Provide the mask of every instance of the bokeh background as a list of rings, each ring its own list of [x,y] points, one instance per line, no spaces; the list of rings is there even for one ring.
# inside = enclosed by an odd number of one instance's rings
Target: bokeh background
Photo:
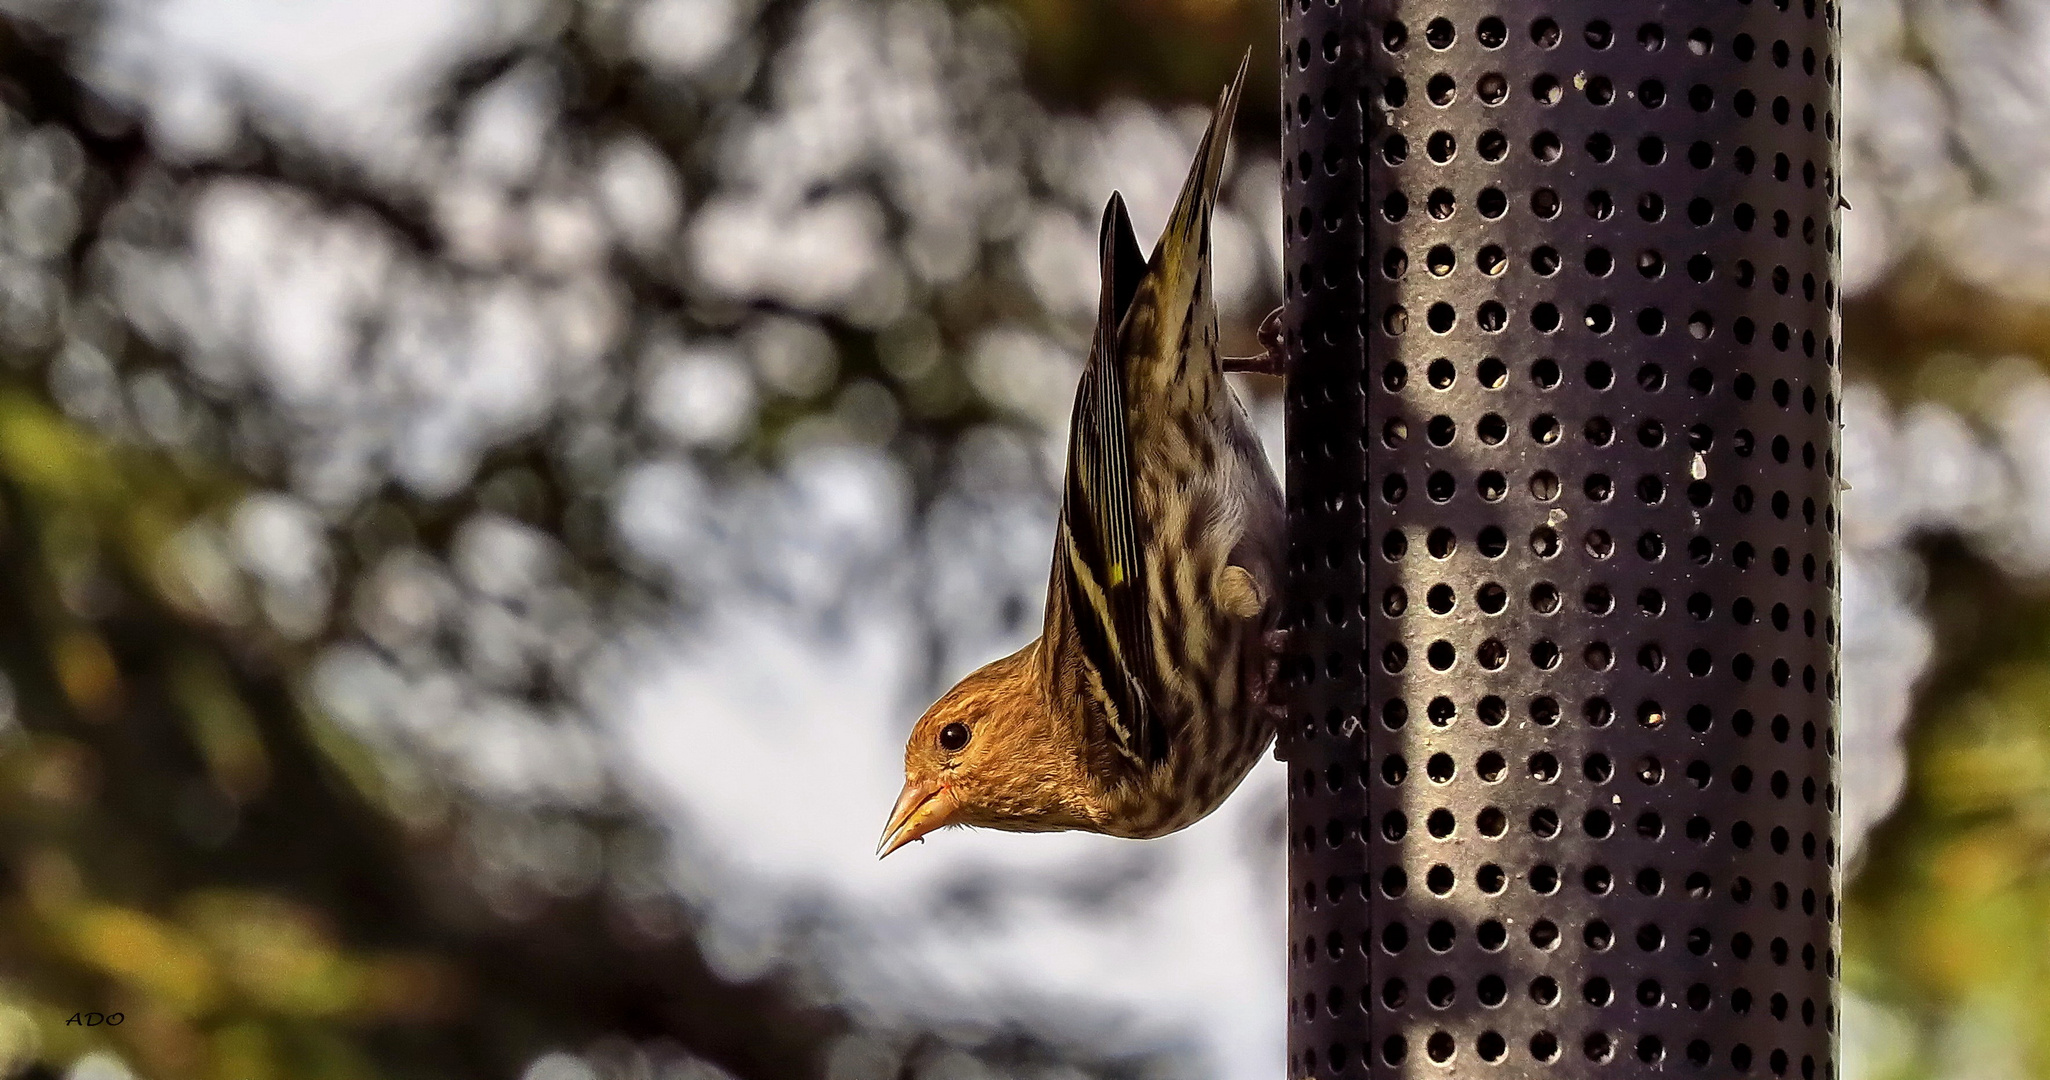
[[[1095,214],[1116,186],[1148,238],[1166,215],[1210,102],[1248,44],[1256,63],[1216,242],[1229,345],[1242,351],[1277,294],[1279,230],[1270,0],[0,0],[0,1074],[76,1080],[317,1080],[466,1077],[530,1080],[918,1080],[1274,1077],[1282,1059],[1281,785],[1270,761],[1220,814],[1162,842],[954,833],[874,863],[908,722],[951,679],[1037,631],[1061,434],[1095,295]],[[1845,779],[1847,1080],[2020,1080],[2050,1071],[2050,1],[1847,0]],[[1258,423],[1279,441],[1274,386],[1245,383]]]

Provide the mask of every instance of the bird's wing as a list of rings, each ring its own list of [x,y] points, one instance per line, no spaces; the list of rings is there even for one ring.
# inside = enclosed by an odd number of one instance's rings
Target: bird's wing
[[[1085,691],[1092,697],[1119,754],[1137,765],[1155,764],[1166,757],[1167,737],[1151,695],[1152,643],[1147,615],[1145,550],[1135,505],[1124,379],[1117,341],[1119,323],[1146,267],[1120,196],[1114,193],[1106,207],[1101,236],[1102,293],[1096,333],[1074,406],[1062,512],[1061,553],[1066,601],[1087,672]]]
[[[1076,400],[1071,432],[1058,563],[1063,572],[1058,585],[1083,666],[1083,688],[1101,721],[1100,732],[1121,759],[1143,769],[1166,761],[1170,742],[1163,668],[1155,656],[1146,559],[1150,545],[1136,507],[1129,390],[1159,374],[1144,365],[1182,364],[1190,325],[1199,315],[1214,320],[1207,298],[1210,220],[1247,63],[1243,60],[1204,136],[1188,178],[1149,261],[1138,246],[1122,198],[1114,193],[1105,209],[1100,241],[1101,292],[1096,332]]]

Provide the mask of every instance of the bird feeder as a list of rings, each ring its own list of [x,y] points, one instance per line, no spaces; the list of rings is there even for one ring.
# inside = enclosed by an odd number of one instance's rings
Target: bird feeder
[[[1282,29],[1289,529],[1288,784],[1289,1077],[1677,1075],[1834,1080],[1839,929],[1838,804],[1839,15],[1835,0],[1516,4],[1283,0]]]

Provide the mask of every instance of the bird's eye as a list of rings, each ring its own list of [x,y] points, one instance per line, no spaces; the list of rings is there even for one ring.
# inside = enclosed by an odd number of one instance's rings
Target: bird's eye
[[[964,724],[957,722],[945,725],[939,735],[939,742],[943,750],[950,753],[957,752],[966,746],[970,738],[970,729]]]

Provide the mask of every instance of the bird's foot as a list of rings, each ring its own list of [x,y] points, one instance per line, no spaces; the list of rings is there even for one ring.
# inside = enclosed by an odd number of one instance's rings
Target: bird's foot
[[[1284,346],[1283,321],[1284,309],[1278,307],[1264,319],[1256,335],[1263,348],[1262,354],[1249,357],[1222,357],[1223,370],[1270,375],[1278,377],[1287,375],[1289,364]]]
[[[1282,662],[1291,638],[1290,631],[1283,629],[1269,629],[1261,632],[1261,645],[1259,653],[1259,692],[1255,700],[1267,701],[1278,696]]]
[[[1286,760],[1286,745],[1288,738],[1285,726],[1288,714],[1285,704],[1281,701],[1282,691],[1280,674],[1283,657],[1291,639],[1291,632],[1283,629],[1273,629],[1262,632],[1264,655],[1260,669],[1260,683],[1253,707],[1262,711],[1264,717],[1277,735],[1273,750],[1277,760]]]

